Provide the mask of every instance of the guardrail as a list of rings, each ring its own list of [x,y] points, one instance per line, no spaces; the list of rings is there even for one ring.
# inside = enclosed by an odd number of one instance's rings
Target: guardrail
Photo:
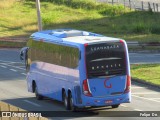
[[[128,8],[142,11],[149,11],[156,12],[160,12],[160,1],[154,0],[150,1],[152,0],[149,1],[149,0],[148,1],[144,0],[96,0],[99,2],[104,2],[112,4],[112,5],[117,4],[123,4],[125,8],[126,7],[130,7]]]

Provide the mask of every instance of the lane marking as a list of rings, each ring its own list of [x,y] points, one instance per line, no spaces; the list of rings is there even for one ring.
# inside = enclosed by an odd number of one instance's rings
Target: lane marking
[[[14,69],[10,69],[11,71],[16,72],[18,71]]]
[[[5,66],[3,66],[1,65],[0,67],[4,68],[8,68]]]
[[[135,93],[134,92],[131,94],[136,95],[141,95],[145,94],[143,95],[148,94],[160,94],[160,93],[154,92],[147,92]]]
[[[19,67],[14,66],[5,64],[6,63],[0,63],[1,64],[7,66],[12,67],[17,69],[26,70],[26,69]]]
[[[134,97],[135,97],[146,100],[152,101],[160,103],[160,101],[155,100],[153,99],[142,97],[135,95],[131,95]]]
[[[149,98],[152,99],[160,99],[160,98]]]
[[[24,73],[21,73],[21,74],[26,76],[28,74]]]
[[[137,109],[133,109],[136,111],[142,111],[144,110]]]
[[[39,107],[41,107],[39,104],[32,102],[28,100],[23,100],[23,101],[33,105]]]
[[[134,86],[136,87],[131,87],[131,89],[141,89],[146,87],[140,87]]]
[[[125,105],[120,105],[123,107],[128,107]]]
[[[0,62],[11,63],[21,63],[23,62],[18,62],[8,61],[0,60]]]

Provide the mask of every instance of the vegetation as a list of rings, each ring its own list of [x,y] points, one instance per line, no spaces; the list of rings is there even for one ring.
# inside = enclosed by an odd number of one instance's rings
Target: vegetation
[[[19,42],[5,41],[0,41],[0,48],[7,48],[5,47],[10,48],[21,48],[25,46],[26,46],[26,42]]]
[[[131,11],[129,9],[125,8],[121,5],[117,5],[103,4],[98,3],[93,0],[41,0],[41,9],[42,15],[43,29],[68,28],[80,29],[98,33],[109,36],[119,37],[128,40],[144,42],[160,42],[160,13],[152,13],[150,10],[149,12]],[[34,32],[37,31],[37,18],[36,13],[35,0],[0,0],[0,12],[1,10],[0,19],[0,37],[20,35],[24,35],[27,37]],[[149,82],[156,84],[160,84],[159,79],[160,69],[160,65],[132,65],[131,68],[132,76],[135,78],[142,79]],[[25,42],[20,43],[8,42],[0,41],[0,47],[5,46],[9,46],[21,47],[25,45]]]
[[[160,13],[145,12],[135,11],[130,11],[129,9],[125,8],[121,5],[115,5],[113,6],[109,4],[104,4],[98,3],[93,0],[41,0],[41,8],[43,25],[43,29],[67,28],[81,29],[98,33],[105,35],[123,38],[126,40],[147,41],[156,41],[160,42],[160,20],[159,22],[160,17]],[[0,12],[1,10],[0,19],[0,37],[8,36],[21,35],[26,35],[27,37],[33,32],[37,31],[37,18],[36,13],[35,0],[0,0]]]
[[[132,77],[138,79],[146,81],[146,82],[158,85],[160,85],[160,64],[147,64],[149,65],[145,64],[141,65],[137,64],[138,65],[131,65],[131,73]]]

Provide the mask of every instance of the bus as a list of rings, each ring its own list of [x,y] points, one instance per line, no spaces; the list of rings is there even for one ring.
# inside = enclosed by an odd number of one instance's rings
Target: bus
[[[118,108],[120,104],[125,103],[131,103],[131,89],[130,91],[131,83],[130,66],[129,59],[128,50],[126,42],[122,39],[109,37],[94,33],[90,32],[72,29],[56,29],[54,30],[46,30],[33,33],[30,37],[27,43],[27,47],[23,48],[20,53],[22,59],[25,59],[25,63],[27,72],[27,81],[28,91],[34,93],[37,99],[40,100],[46,97],[60,101],[64,102],[65,109],[73,111],[78,109],[76,108],[95,107],[110,106],[113,108]]]

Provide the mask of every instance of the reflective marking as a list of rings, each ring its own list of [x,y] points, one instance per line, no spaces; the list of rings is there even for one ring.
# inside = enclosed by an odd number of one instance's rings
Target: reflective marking
[[[41,107],[39,104],[32,102],[28,100],[22,100],[24,101],[35,106],[40,107]]]
[[[135,97],[147,100],[156,102],[160,103],[160,101],[155,100],[148,98],[138,96],[134,95],[133,94],[132,92],[132,96]]]
[[[125,105],[120,105],[123,107],[128,107]]]
[[[0,66],[0,67],[4,68],[8,68],[5,66]]]
[[[9,69],[12,71],[17,72],[17,70],[13,69]]]
[[[137,109],[133,109],[136,111],[142,111],[144,110]]]
[[[152,92],[143,92],[139,93],[132,93],[133,95],[137,95],[150,94],[160,94],[160,93]]]
[[[21,73],[21,74],[26,76],[28,74],[24,73]]]

